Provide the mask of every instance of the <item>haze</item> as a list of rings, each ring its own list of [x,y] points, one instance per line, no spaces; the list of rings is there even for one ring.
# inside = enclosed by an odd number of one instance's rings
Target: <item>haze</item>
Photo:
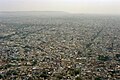
[[[120,14],[120,0],[0,0],[0,11],[62,11],[74,13],[92,13],[96,14],[94,13],[101,14]]]

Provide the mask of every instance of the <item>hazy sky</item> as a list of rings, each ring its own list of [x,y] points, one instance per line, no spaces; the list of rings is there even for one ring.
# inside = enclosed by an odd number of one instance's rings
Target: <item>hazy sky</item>
[[[0,11],[63,11],[75,13],[103,13],[107,14],[105,13],[114,14],[120,14],[120,0],[0,0]]]

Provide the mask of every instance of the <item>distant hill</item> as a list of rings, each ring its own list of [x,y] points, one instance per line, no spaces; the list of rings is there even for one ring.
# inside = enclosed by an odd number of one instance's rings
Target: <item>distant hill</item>
[[[0,12],[0,16],[61,16],[71,14],[63,11],[12,11],[14,12],[10,11],[12,12],[8,11],[2,11],[4,12]]]

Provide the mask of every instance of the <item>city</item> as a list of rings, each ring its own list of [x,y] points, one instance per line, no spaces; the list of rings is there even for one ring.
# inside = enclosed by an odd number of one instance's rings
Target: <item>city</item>
[[[120,80],[120,16],[95,15],[90,15],[84,14],[76,15],[63,12],[63,14],[54,15],[53,13],[57,14],[57,11],[56,13],[54,12],[48,15],[48,14],[43,15],[41,12],[37,12],[42,15],[36,15],[36,13],[30,14],[27,12],[22,14],[5,12],[7,13],[2,12],[0,16],[0,80]]]

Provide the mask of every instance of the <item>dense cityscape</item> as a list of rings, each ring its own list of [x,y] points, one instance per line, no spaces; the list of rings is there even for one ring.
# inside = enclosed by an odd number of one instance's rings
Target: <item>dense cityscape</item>
[[[0,80],[120,80],[120,16],[107,15],[77,14],[71,14],[63,12],[48,12],[40,13],[38,12],[29,14],[28,12],[19,14],[16,12],[17,13],[2,12],[4,13],[0,13]]]

